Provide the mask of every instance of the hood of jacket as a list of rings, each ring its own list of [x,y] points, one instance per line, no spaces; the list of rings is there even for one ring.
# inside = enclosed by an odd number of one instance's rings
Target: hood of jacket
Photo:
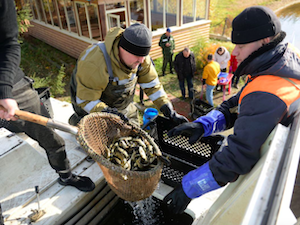
[[[110,56],[113,69],[115,67],[119,67],[125,74],[136,73],[137,71],[137,69],[131,69],[121,62],[119,55],[119,42],[122,35],[125,30],[121,28],[116,27],[111,29],[110,30],[107,34],[105,40],[105,44],[107,52]]]
[[[257,76],[266,75],[274,75],[280,77],[292,78],[300,80],[300,53],[295,47],[290,44],[283,41],[285,34],[283,31],[279,36],[274,39],[273,41],[254,52],[240,64],[235,74],[246,75],[250,74],[253,78]]]

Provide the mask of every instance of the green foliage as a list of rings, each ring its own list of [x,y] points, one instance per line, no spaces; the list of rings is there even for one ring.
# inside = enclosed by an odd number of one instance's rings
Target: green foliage
[[[47,87],[48,87],[48,85],[50,82],[50,77],[46,77],[48,76],[41,78],[43,77],[38,77],[36,73],[33,73],[31,76],[31,77],[34,81],[34,85],[33,83],[34,88]]]
[[[31,77],[33,80],[34,78],[34,88],[46,87],[50,87],[50,92],[52,96],[57,96],[63,94],[65,91],[65,85],[66,85],[63,81],[63,80],[65,76],[65,67],[66,66],[62,65],[59,71],[57,76],[53,74],[50,74],[50,76],[42,77],[38,77],[34,72]]]
[[[41,41],[31,37],[26,37],[21,45],[21,62],[20,66],[26,75],[34,79],[35,81],[34,86],[35,88],[44,87],[51,87],[50,91],[52,96],[57,98],[63,96],[69,96],[69,81],[73,70],[77,60],[60,51],[52,47]]]
[[[155,65],[156,70],[158,73],[159,75],[161,73],[162,69],[163,62],[163,58],[161,57],[162,58],[158,58],[154,60],[153,61]]]
[[[63,80],[65,76],[65,68],[64,64],[62,64],[58,74],[57,76],[52,78],[50,83],[49,84],[50,88],[51,86],[51,92],[56,95],[63,94],[65,91],[64,86],[65,88],[65,82],[64,84]]]
[[[18,10],[17,6],[16,8],[17,14],[17,19],[19,35],[19,42],[21,42],[22,44],[23,38],[22,40],[21,34],[22,34],[28,31],[28,28],[34,26],[30,24],[30,20],[32,19],[31,8],[30,10],[30,6],[28,3],[24,5],[22,9]]]
[[[192,49],[193,52],[195,56],[196,64],[196,69],[197,71],[201,71],[205,65],[206,63],[207,50],[208,46],[209,43],[202,37],[198,39],[197,43]]]
[[[196,61],[196,66],[198,73],[201,73],[203,69],[207,62],[207,55],[210,54],[214,54],[217,48],[221,46],[225,47],[230,53],[231,53],[234,47],[234,45],[230,42],[225,42],[209,39],[211,40],[207,41],[203,38],[200,38],[197,43],[196,46],[193,47],[192,50],[194,52]]]

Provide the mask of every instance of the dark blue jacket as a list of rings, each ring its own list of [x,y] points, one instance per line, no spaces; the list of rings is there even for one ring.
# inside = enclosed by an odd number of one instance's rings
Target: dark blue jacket
[[[225,184],[236,180],[238,176],[248,173],[258,161],[260,157],[260,147],[264,143],[268,136],[278,123],[286,125],[291,121],[295,112],[299,109],[300,95],[300,55],[298,51],[289,44],[281,42],[272,47],[273,43],[257,51],[247,58],[239,67],[237,71],[242,75],[250,75],[250,79],[238,94],[221,104],[218,108],[225,116],[228,129],[234,125],[234,134],[228,137],[228,146],[223,147],[223,149],[215,154],[209,163],[210,168],[214,177],[218,183]]]

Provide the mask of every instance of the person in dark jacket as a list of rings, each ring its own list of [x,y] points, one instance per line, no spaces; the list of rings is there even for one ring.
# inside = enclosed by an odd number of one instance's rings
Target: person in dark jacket
[[[183,100],[184,99],[186,94],[185,88],[185,80],[186,80],[188,88],[188,94],[190,99],[194,98],[193,97],[193,76],[196,70],[195,58],[193,52],[191,52],[189,48],[185,47],[181,52],[176,55],[174,63],[174,67],[177,74],[177,77],[179,81],[179,86],[181,90]]]
[[[92,191],[95,187],[95,185],[91,179],[87,177],[74,175],[71,171],[69,160],[67,159],[64,140],[52,129],[46,127],[35,123],[19,120],[15,116],[14,118],[15,111],[20,109],[48,117],[50,116],[44,105],[41,102],[37,93],[32,86],[33,80],[25,76],[19,66],[20,60],[20,46],[18,42],[18,27],[15,8],[14,1],[10,0],[4,0],[0,2],[0,104],[7,110],[0,110],[0,119],[2,119],[2,126],[0,123],[0,127],[4,127],[13,132],[24,132],[30,137],[38,142],[40,146],[46,150],[47,155],[50,165],[59,175],[58,182],[62,185],[71,185],[82,191],[87,192]]]
[[[162,49],[163,58],[162,75],[165,76],[165,71],[168,63],[169,63],[170,69],[170,73],[173,74],[173,55],[175,47],[175,41],[172,35],[171,34],[171,29],[169,28],[167,28],[165,33],[160,37],[159,45]]]
[[[280,21],[271,9],[261,6],[254,6],[245,9],[232,21],[232,42],[236,45],[232,53],[238,61],[238,67],[235,72],[237,76],[248,75],[249,79],[243,88],[234,96],[224,102],[216,109],[190,123],[186,123],[176,127],[169,132],[170,136],[178,135],[183,133],[190,136],[189,142],[193,143],[203,136],[208,136],[213,133],[234,127],[234,133],[228,136],[228,144],[213,155],[212,159],[200,167],[184,176],[180,185],[165,197],[165,201],[173,212],[180,213],[185,209],[191,200],[236,180],[241,175],[249,173],[260,158],[260,148],[277,124],[288,125],[299,109],[300,89],[300,52],[290,44],[283,41],[286,35],[281,29]]]

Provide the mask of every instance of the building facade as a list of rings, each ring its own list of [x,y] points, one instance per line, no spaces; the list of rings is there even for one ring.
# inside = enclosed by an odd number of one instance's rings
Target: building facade
[[[153,32],[153,43],[150,55],[154,59],[162,56],[160,47],[158,45],[160,37],[165,31],[167,27],[170,27],[176,43],[176,47],[175,51],[180,51],[186,46],[190,47],[196,44],[200,36],[208,40],[210,27],[209,14],[209,0],[143,0],[133,1],[129,0],[125,1],[105,0],[26,0],[30,5],[33,16],[31,23],[34,26],[29,29],[29,34],[66,53],[75,58],[90,44],[99,41],[103,41],[109,29],[113,27],[120,27],[125,28],[136,22],[144,23]]]

